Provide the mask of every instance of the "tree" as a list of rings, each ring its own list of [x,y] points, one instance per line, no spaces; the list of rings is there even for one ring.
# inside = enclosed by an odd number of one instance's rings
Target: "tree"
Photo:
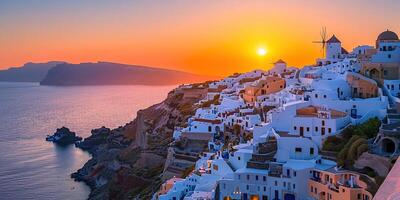
[[[367,142],[366,139],[362,138],[360,138],[358,139],[352,143],[349,150],[347,155],[347,159],[352,163],[358,158],[358,147],[361,147],[359,146],[366,144],[367,146]]]
[[[361,154],[369,150],[369,145],[367,144],[364,144],[360,145],[357,149],[357,157],[361,156]]]

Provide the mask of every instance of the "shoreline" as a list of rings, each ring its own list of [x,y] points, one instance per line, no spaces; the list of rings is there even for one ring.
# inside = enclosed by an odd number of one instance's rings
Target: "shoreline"
[[[91,135],[87,137],[82,141],[77,143],[76,147],[88,152],[92,156],[82,167],[70,175],[74,181],[84,182],[91,190],[88,199],[124,199],[136,197],[143,199],[150,199],[154,192],[158,190],[162,182],[162,178],[168,155],[167,150],[172,140],[172,134],[175,126],[182,126],[193,113],[196,108],[193,104],[204,97],[206,89],[201,89],[202,95],[196,96],[189,92],[182,86],[178,86],[168,93],[168,96],[161,102],[144,109],[139,110],[135,119],[128,123],[115,129],[111,129],[104,127],[92,130]],[[194,90],[198,90],[197,86]]]

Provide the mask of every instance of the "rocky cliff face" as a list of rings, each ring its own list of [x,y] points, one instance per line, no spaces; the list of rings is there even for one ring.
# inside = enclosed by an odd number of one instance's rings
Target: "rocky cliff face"
[[[189,89],[177,88],[169,93],[167,98],[162,102],[143,110],[138,111],[136,119],[126,125],[113,130],[103,127],[92,131],[92,135],[77,145],[79,147],[90,152],[93,157],[79,170],[71,175],[76,180],[86,182],[92,189],[89,199],[150,199],[153,193],[156,192],[161,184],[161,178],[167,156],[167,150],[169,145],[172,141],[173,128],[176,126],[183,126],[196,108],[194,104],[204,97],[206,90],[196,90],[200,94],[194,97],[193,95],[185,97],[185,93],[190,92],[194,92]]]

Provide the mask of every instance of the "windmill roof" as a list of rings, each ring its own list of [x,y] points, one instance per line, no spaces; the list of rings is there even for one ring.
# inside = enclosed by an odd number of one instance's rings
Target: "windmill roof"
[[[286,62],[281,59],[280,59],[273,64],[284,63],[286,64]]]
[[[339,39],[334,35],[326,42],[329,43],[341,43]]]

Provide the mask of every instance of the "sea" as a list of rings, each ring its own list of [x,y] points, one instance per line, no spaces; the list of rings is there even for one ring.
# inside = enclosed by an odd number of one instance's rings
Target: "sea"
[[[90,158],[89,154],[71,145],[66,147],[61,147],[45,140],[46,135],[55,133],[56,129],[64,126],[75,132],[80,136],[85,137],[89,136],[92,129],[103,126],[114,128],[124,125],[134,119],[138,110],[145,108],[162,101],[175,86],[144,86],[140,85],[124,86],[70,86],[66,87],[52,86],[41,86],[37,83],[22,83],[0,82],[0,199],[11,199],[16,200],[35,199],[48,200],[59,199],[78,200],[87,199],[90,191],[89,187],[82,183],[73,181],[69,176],[82,166]]]

